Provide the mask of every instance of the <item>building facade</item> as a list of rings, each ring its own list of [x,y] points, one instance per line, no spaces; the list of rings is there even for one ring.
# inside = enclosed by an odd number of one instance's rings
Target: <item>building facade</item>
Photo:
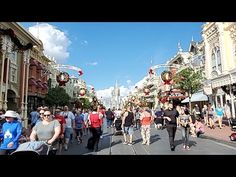
[[[0,90],[0,109],[9,110],[9,109],[21,112],[21,115],[24,119],[24,126],[27,127],[28,119],[28,114],[30,99],[31,94],[33,94],[37,91],[36,84],[41,83],[42,85],[40,89],[45,89],[41,93],[46,93],[46,84],[45,86],[46,79],[41,79],[40,77],[36,77],[38,70],[39,65],[42,69],[46,63],[43,57],[43,47],[42,42],[37,39],[23,28],[21,25],[15,22],[1,22],[0,25]],[[35,83],[31,80],[38,79]],[[34,78],[31,79],[32,73]]]
[[[235,105],[236,85],[236,22],[208,22],[203,25],[202,34],[205,46],[205,69],[206,77],[208,82],[207,84],[211,86],[212,92],[211,96],[213,105],[220,103],[223,107],[226,102],[226,100],[230,100],[232,107],[232,114],[235,118],[235,109],[236,103]]]

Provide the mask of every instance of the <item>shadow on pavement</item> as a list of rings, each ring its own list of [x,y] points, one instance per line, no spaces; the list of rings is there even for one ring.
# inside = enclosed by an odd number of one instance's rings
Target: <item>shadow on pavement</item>
[[[184,144],[183,143],[182,139],[178,139],[180,140],[175,140],[175,144],[176,146],[180,145]],[[196,146],[197,142],[196,144],[196,141],[189,140],[189,145],[190,149],[192,146]]]
[[[151,135],[150,140],[150,142],[151,144],[161,139],[159,135],[157,134],[153,135]]]
[[[113,146],[117,144],[121,144],[122,142],[122,140],[120,138],[119,140],[113,141],[111,144],[111,146]]]

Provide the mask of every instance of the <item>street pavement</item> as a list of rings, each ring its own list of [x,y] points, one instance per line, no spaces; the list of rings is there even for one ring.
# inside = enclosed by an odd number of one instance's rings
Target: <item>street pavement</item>
[[[94,152],[90,151],[86,148],[87,142],[89,135],[83,136],[83,143],[78,144],[76,140],[70,145],[68,151],[63,150],[62,155],[236,155],[236,143],[226,143],[212,139],[210,139],[206,136],[198,137],[200,138],[190,136],[190,150],[182,149],[182,142],[181,133],[179,129],[177,130],[175,140],[175,144],[176,146],[175,151],[171,151],[169,145],[168,134],[166,129],[162,130],[156,130],[152,125],[151,132],[151,143],[149,146],[141,144],[142,142],[141,134],[139,130],[135,130],[134,135],[134,139],[133,137],[134,144],[130,146],[128,145],[123,145],[123,136],[113,136],[113,128],[108,128],[108,131],[103,136],[100,140],[99,145],[99,152]]]

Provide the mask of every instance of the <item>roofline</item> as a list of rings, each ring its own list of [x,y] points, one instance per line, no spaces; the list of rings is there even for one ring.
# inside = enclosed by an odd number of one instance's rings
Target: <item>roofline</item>
[[[23,33],[34,43],[40,46],[41,44],[41,42],[36,38],[22,26],[20,23],[16,22],[12,22],[12,25],[19,29],[22,33]]]

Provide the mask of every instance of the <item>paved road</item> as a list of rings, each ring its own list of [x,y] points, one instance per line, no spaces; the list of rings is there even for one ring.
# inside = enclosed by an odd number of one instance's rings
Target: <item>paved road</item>
[[[123,136],[112,136],[112,129],[108,129],[108,133],[104,134],[103,138],[100,140],[99,147],[100,152],[92,152],[86,149],[87,140],[89,136],[88,135],[83,137],[84,141],[82,144],[78,144],[75,142],[71,144],[68,151],[63,151],[62,154],[65,155],[236,155],[236,146],[232,146],[219,142],[210,139],[190,137],[190,150],[183,150],[182,148],[181,131],[177,130],[175,141],[176,147],[175,151],[171,151],[169,147],[168,135],[166,129],[162,130],[157,130],[153,127],[151,130],[151,143],[149,146],[140,144],[142,143],[141,135],[139,130],[135,130],[134,139],[135,143],[131,146],[125,145],[122,144],[123,140]]]

